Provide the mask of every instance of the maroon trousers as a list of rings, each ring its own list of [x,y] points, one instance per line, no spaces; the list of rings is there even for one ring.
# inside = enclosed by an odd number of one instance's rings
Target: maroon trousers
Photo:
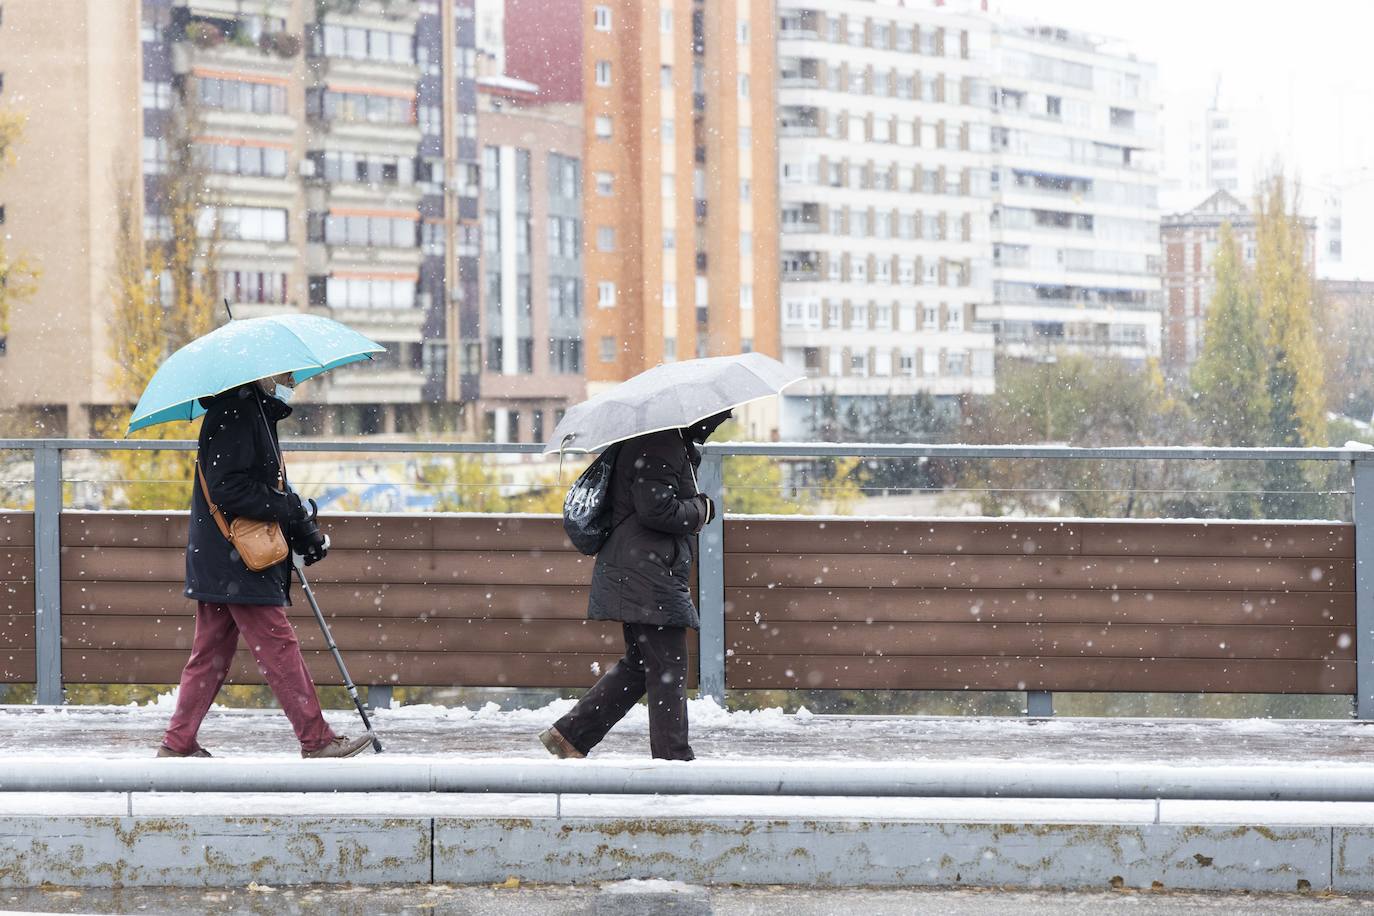
[[[203,719],[225,681],[242,632],[263,675],[291,723],[303,749],[311,752],[325,746],[336,737],[325,721],[294,630],[281,606],[198,603],[192,652],[181,676],[176,708],[162,743],[172,751],[186,755],[197,749],[196,735]]]

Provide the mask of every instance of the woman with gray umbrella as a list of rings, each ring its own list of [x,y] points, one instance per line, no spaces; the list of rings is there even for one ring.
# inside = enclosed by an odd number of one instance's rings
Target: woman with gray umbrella
[[[570,712],[539,736],[548,751],[562,758],[584,758],[647,692],[651,754],[656,759],[694,760],[688,737],[686,686],[688,671],[687,630],[701,626],[690,592],[690,574],[695,556],[695,536],[711,519],[715,510],[710,498],[696,489],[696,471],[702,458],[698,446],[732,415],[728,410],[686,427],[650,433],[621,444],[609,485],[612,533],[598,553],[592,580],[588,618],[622,622],[625,656],[603,675]]]

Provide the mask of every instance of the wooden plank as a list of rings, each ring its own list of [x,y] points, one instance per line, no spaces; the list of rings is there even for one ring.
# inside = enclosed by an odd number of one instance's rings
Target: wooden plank
[[[751,655],[900,656],[1014,656],[1119,658],[1314,659],[1352,660],[1355,656],[1352,628],[1247,626],[1166,626],[964,622],[960,623],[766,623],[731,625],[727,628],[726,645],[737,656]]]
[[[13,652],[9,651],[0,651],[0,683],[10,683],[31,684],[36,682],[36,654],[32,651]]]
[[[724,540],[728,553],[808,553],[817,549],[829,554],[972,555],[1071,555],[1081,552],[1078,522],[981,520],[869,521],[858,519],[788,519],[726,518]]]
[[[375,584],[311,583],[323,610],[331,617],[367,616],[400,618],[419,617],[494,619],[585,619],[589,589],[584,586]],[[68,614],[166,617],[195,614],[195,603],[184,596],[181,582],[68,581],[62,585],[63,605]],[[287,611],[290,616],[311,617],[311,611],[297,587],[293,589],[294,606]],[[4,610],[4,594],[0,591],[0,611]]]
[[[1091,556],[1134,555],[1138,556],[1335,558],[1354,559],[1354,525],[1346,523],[1314,522],[1213,522],[1199,523],[1164,521],[1102,521],[1081,523],[1082,553]]]
[[[169,548],[185,548],[188,529],[188,512],[96,512],[72,511],[62,513],[60,528],[62,546]]]
[[[312,581],[341,583],[486,584],[525,582],[547,585],[588,585],[595,559],[576,553],[525,553],[509,551],[383,550],[332,550],[327,561],[314,568]],[[184,549],[95,548],[63,548],[62,580],[103,579],[178,582],[184,579]]]
[[[0,547],[30,548],[34,546],[34,528],[33,513],[29,511],[7,510],[0,510]]]
[[[954,621],[1174,624],[1326,625],[1347,627],[1355,625],[1355,601],[1353,593],[1222,591],[1199,590],[1189,591],[940,588],[932,589],[852,588],[726,588],[727,621]]]
[[[27,614],[0,614],[0,651],[9,650],[22,650],[33,651],[35,647],[35,615],[31,612]]]
[[[967,557],[820,554],[726,555],[725,564],[726,585],[737,587],[947,587],[1192,590],[1199,589],[1297,590],[1323,592],[1351,592],[1354,584],[1354,565],[1348,560],[1214,558],[1082,557]]]
[[[544,621],[366,618],[331,619],[330,626],[340,650],[478,653],[532,652],[590,654],[622,652],[624,644],[620,623],[579,620]],[[66,616],[63,621],[63,643],[66,648],[93,650],[120,649],[190,649],[194,631],[194,618],[188,614],[170,617]],[[300,644],[307,649],[324,649],[326,643],[312,615],[294,619]],[[0,616],[0,645],[4,645],[4,619]],[[695,646],[695,633],[688,640]],[[32,639],[32,619],[28,633]]]
[[[619,653],[590,654],[398,652],[353,652],[345,653],[345,662],[356,683],[419,686],[588,687],[618,659]],[[182,650],[122,650],[90,651],[69,648],[63,651],[64,676],[69,683],[108,683],[177,684],[188,654]],[[308,668],[317,686],[338,685],[341,677],[328,652],[308,651],[305,655]],[[230,683],[260,684],[264,682],[248,652],[241,649],[235,656]],[[695,658],[689,664],[689,686],[695,687]]]
[[[929,658],[898,656],[876,658],[748,656],[727,658],[727,685],[734,689],[801,689],[1033,690],[1101,692],[1352,694],[1355,688],[1355,662],[1346,661],[1169,659],[1143,660],[1064,658],[999,658],[991,657]]]
[[[20,547],[16,548],[0,549],[0,584],[12,586],[32,585],[35,567],[33,547]]]
[[[541,515],[510,516],[451,515],[434,515],[434,548],[442,550],[503,550],[577,553],[564,533],[561,516]]]

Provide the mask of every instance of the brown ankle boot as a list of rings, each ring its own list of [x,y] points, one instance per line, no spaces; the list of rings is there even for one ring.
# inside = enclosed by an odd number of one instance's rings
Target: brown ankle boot
[[[577,749],[556,729],[552,727],[538,734],[539,739],[550,753],[561,759],[583,759],[586,755]]]
[[[311,751],[302,749],[301,754],[302,758],[313,759],[346,758],[355,756],[360,753],[372,742],[373,735],[370,731],[355,739],[350,739],[345,736],[337,736],[328,744],[321,748]]]

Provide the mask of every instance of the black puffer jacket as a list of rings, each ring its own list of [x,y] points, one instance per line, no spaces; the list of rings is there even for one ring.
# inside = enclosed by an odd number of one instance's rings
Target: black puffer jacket
[[[676,429],[647,435],[625,442],[617,459],[610,487],[614,529],[597,556],[592,580],[588,618],[673,627],[699,627],[699,617],[690,597],[690,574],[696,550],[695,536],[707,519],[706,501],[698,498],[693,474],[701,456],[684,432]]]
[[[278,490],[277,423],[291,413],[290,408],[276,399],[262,394],[256,383],[201,401],[206,410],[199,437],[198,461],[212,496],[229,524],[238,516],[287,523],[299,509],[299,499]],[[198,481],[193,484],[186,562],[186,596],[201,602],[288,606],[291,568],[288,560],[260,572],[250,572],[220,531],[207,505]]]

